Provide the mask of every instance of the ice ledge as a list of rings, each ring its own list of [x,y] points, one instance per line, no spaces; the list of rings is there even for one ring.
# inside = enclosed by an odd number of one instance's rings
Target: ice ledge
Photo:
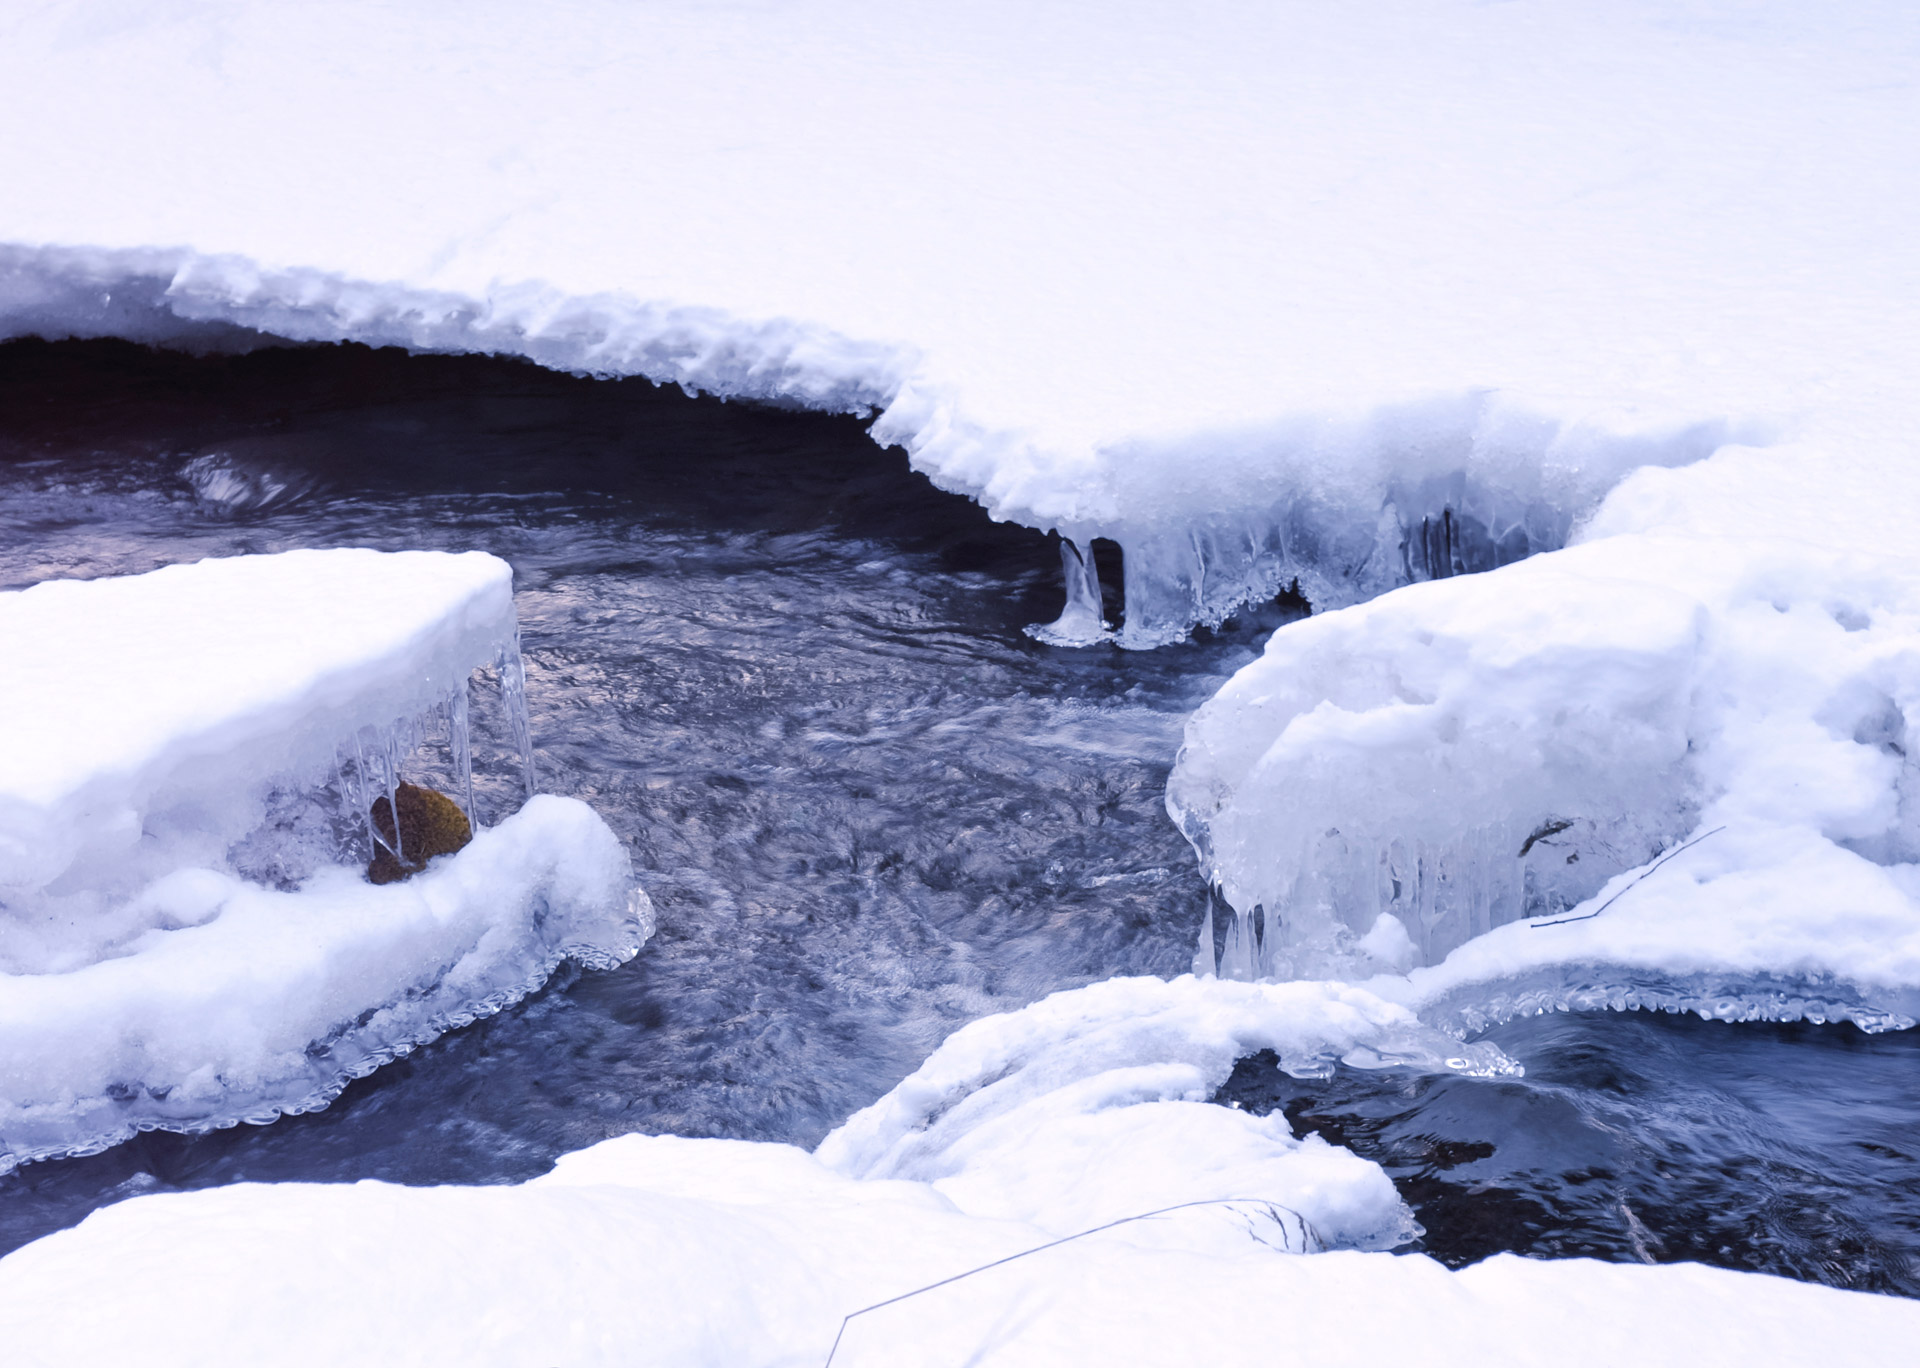
[[[858,412],[885,405],[898,389],[912,356],[903,348],[853,341],[825,329],[780,319],[747,321],[715,309],[636,299],[622,294],[569,295],[539,283],[497,285],[482,298],[394,283],[363,281],[316,269],[270,269],[240,256],[204,254],[181,248],[114,249],[0,244],[0,337],[112,337],[191,349],[244,350],[282,340],[397,346],[416,351],[520,355],[551,369],[600,376],[639,376],[717,395]]]

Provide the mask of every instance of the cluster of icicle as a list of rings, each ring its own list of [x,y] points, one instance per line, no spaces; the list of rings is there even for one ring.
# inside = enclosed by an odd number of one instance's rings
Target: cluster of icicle
[[[1111,639],[1124,648],[1147,649],[1181,640],[1196,626],[1216,627],[1237,612],[1292,590],[1320,611],[1354,605],[1406,584],[1484,571],[1566,545],[1575,525],[1627,472],[1645,465],[1679,466],[1703,458],[1732,437],[1725,424],[1712,423],[1656,434],[1609,436],[1502,412],[1495,396],[1477,395],[1381,412],[1344,433],[1318,426],[1214,442],[1205,453],[1180,446],[1135,452],[1117,465],[1111,510],[1087,521],[1059,521],[1067,605],[1059,620],[1029,630],[1051,644],[1086,646]],[[1125,621],[1117,630],[1104,619],[1090,548],[1094,538],[1111,539],[1123,553]],[[1006,508],[995,514],[1029,522],[1029,515]]]
[[[1211,907],[1196,956],[1195,970],[1248,981],[1398,970],[1437,963],[1466,942],[1512,922],[1564,913],[1597,893],[1609,880],[1668,851],[1689,822],[1684,810],[1677,816],[1639,815],[1604,821],[1572,816],[1516,825],[1509,819],[1490,821],[1444,841],[1325,831],[1305,841],[1280,867],[1284,872],[1269,886],[1247,886],[1223,877],[1219,897],[1232,911],[1218,942]],[[1182,824],[1202,854],[1202,868],[1213,867],[1210,832]]]
[[[1128,649],[1149,649],[1184,638],[1195,625],[1217,626],[1246,605],[1266,602],[1291,589],[1320,609],[1347,606],[1403,585],[1488,570],[1564,544],[1569,520],[1539,515],[1492,526],[1445,503],[1415,516],[1389,502],[1369,524],[1307,532],[1284,521],[1224,520],[1232,524],[1187,527],[1177,537],[1132,537],[1122,542],[1126,621],[1117,631],[1107,618],[1091,547],[1064,535],[1060,544],[1066,604],[1058,620],[1026,629],[1035,638],[1052,645],[1088,646],[1111,640]]]
[[[350,820],[364,829],[368,859],[382,847],[404,863],[399,824],[394,825],[394,843],[390,848],[374,824],[373,807],[384,793],[391,812],[398,813],[397,796],[404,761],[431,740],[444,739],[451,762],[454,790],[449,796],[459,805],[474,832],[483,829],[474,796],[469,685],[464,679],[444,698],[420,714],[396,719],[383,726],[366,725],[336,747],[335,779]],[[502,700],[518,755],[525,797],[532,798],[535,788],[529,712],[526,699],[524,662],[517,638],[501,650],[494,663],[501,685]]]

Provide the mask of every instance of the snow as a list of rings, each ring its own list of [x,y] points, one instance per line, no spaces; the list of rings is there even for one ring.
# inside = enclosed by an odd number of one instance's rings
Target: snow
[[[835,408],[882,407],[876,435],[908,445],[919,468],[1005,517],[1126,548],[1130,645],[1152,645],[1293,579],[1323,608],[1426,575],[1400,548],[1451,507],[1481,562],[1553,547],[1630,466],[1696,461],[1728,441],[1810,441],[1840,456],[1847,423],[1912,430],[1920,255],[1908,231],[1920,158],[1909,72],[1919,18],[1891,0],[1858,0],[1812,14],[1792,3],[1516,3],[1404,0],[1378,5],[971,5],[963,20],[930,3],[642,4],[335,5],[311,11],[223,0],[171,8],[55,3],[13,10],[0,29],[0,111],[39,134],[0,148],[3,328],[237,342],[225,323],[291,336],[519,352],[548,364]]]
[[[1642,1004],[1901,1025],[1920,1015],[1920,568],[1908,548],[1920,509],[1916,54],[1920,17],[1910,5],[1394,0],[1356,6],[816,3],[280,6],[217,0],[176,6],[46,3],[0,16],[0,118],[35,133],[0,144],[0,334],[115,335],[223,348],[279,337],[520,353],[550,366],[858,411],[941,486],[1067,539],[1068,610],[1042,639],[1092,644],[1108,632],[1086,572],[1092,538],[1115,538],[1126,555],[1125,646],[1157,645],[1297,581],[1322,614],[1287,628],[1193,720],[1169,801],[1232,906],[1220,973],[1365,977],[1363,989],[1211,982],[1109,990],[971,1028],[811,1157],[784,1148],[629,1136],[518,1189],[251,1188],[128,1201],[0,1262],[0,1330],[22,1362],[101,1357],[137,1329],[152,1356],[205,1359],[208,1337],[298,1360],[819,1362],[841,1313],[1110,1214],[1121,1204],[1250,1183],[1358,1247],[1390,1241],[1394,1214],[1360,1161],[1196,1102],[1239,1048],[1273,1048],[1312,1067],[1369,1050],[1465,1059],[1409,1015],[1456,1027],[1542,1006]],[[996,1362],[1270,1362],[1277,1344],[1315,1362],[1449,1361],[1708,1362],[1889,1354],[1912,1339],[1914,1306],[1730,1273],[1494,1260],[1461,1273],[1372,1251],[1288,1257],[1246,1236],[1248,1215],[1183,1214],[859,1323],[853,1350],[895,1364],[991,1345]],[[15,885],[129,908],[132,957],[98,943],[46,981],[122,976],[197,1051],[218,1027],[136,972],[155,945],[209,944],[332,891],[240,889],[217,865],[163,882],[124,850],[158,794],[208,793],[196,756],[303,765],[345,734],[291,691],[319,660],[245,694],[246,671],[83,669],[49,652],[27,707],[111,719],[116,677],[136,678],[177,711],[3,760],[0,868]],[[489,857],[515,863],[601,842],[588,813],[546,804],[490,835],[411,888],[339,896],[446,959],[498,932],[458,890]],[[31,1015],[72,1053],[76,1118],[109,1072],[76,1004]],[[584,936],[617,958],[642,923],[613,909],[615,851],[602,843]],[[275,1060],[317,1017],[230,1046],[273,1089]],[[409,676],[367,716],[382,724],[445,695]],[[318,957],[339,980],[396,991],[345,948]],[[449,568],[451,597],[497,601],[505,581]],[[57,887],[102,850],[124,888]],[[210,850],[252,811],[179,824]],[[410,659],[441,602],[386,641]]]
[[[568,957],[603,968],[631,958],[652,928],[619,839],[578,801],[542,796],[409,882],[375,888],[362,876],[364,809],[382,784],[380,763],[410,762],[421,713],[446,720],[458,797],[465,758],[468,675],[498,662],[510,683],[519,668],[509,567],[489,555],[339,549],[207,560],[125,578],[49,582],[0,597],[0,635],[16,645],[0,694],[0,1171],[31,1158],[92,1151],[148,1128],[203,1129],[323,1106],[345,1083],[446,1030],[518,1000]]]
[[[350,1361],[495,1364],[820,1365],[848,1314],[1113,1219],[1117,1195],[1145,1178],[1128,1213],[1204,1193],[1261,1199],[1174,1212],[1084,1237],[853,1318],[834,1355],[836,1365],[1065,1362],[1270,1364],[1276,1351],[1325,1364],[1528,1362],[1546,1342],[1567,1365],[1892,1358],[1920,1327],[1920,1304],[1690,1265],[1647,1267],[1498,1257],[1455,1274],[1424,1257],[1342,1250],[1302,1255],[1301,1225],[1275,1206],[1325,1206],[1331,1191],[1405,1215],[1381,1171],[1349,1154],[1286,1136],[1284,1122],[1165,1098],[1192,1085],[1232,1035],[1318,1056],[1417,1030],[1404,1010],[1336,985],[1117,980],[964,1028],[917,1075],[826,1143],[818,1156],[779,1144],[628,1135],[562,1158],[550,1174],[518,1186],[409,1188],[382,1183],[249,1185],[133,1198],[0,1259],[0,1334],[21,1366],[103,1360],[137,1337],[143,1358],[160,1365],[239,1355],[285,1365]],[[949,1110],[935,1144],[901,1147],[899,1122],[970,1079],[975,1100],[1009,1087],[1040,1125],[1006,1124],[1020,1109]],[[1003,1082],[978,1071],[1019,1053]]]

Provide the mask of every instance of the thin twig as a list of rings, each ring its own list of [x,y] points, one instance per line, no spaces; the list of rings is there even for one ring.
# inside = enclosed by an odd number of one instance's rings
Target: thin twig
[[[1597,917],[1627,892],[1644,880],[1670,860],[1713,835],[1727,829],[1724,825],[1712,829],[1697,836],[1665,853],[1648,866],[1636,877],[1593,912],[1544,922],[1536,921],[1530,924],[1536,929],[1562,925]]]
[[[1303,1244],[1310,1235],[1324,1246],[1324,1242],[1299,1212],[1266,1198],[1233,1197],[1190,1201],[1125,1217],[1016,1253],[860,1309],[844,1316],[823,1368],[830,1368],[849,1323],[855,1318],[1003,1265],[1119,1226],[1185,1209],[1214,1205],[1253,1204],[1268,1207],[1270,1216],[1275,1210],[1291,1213],[1300,1224]]]

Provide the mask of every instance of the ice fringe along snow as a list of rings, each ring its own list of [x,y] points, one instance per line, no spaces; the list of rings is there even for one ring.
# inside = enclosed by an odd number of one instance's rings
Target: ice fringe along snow
[[[31,1158],[92,1151],[144,1129],[203,1129],[323,1106],[349,1079],[536,988],[563,958],[605,968],[632,957],[651,930],[651,913],[617,837],[582,803],[542,796],[408,883],[375,889],[360,876],[376,838],[367,809],[393,789],[427,732],[444,733],[443,783],[476,816],[467,692],[475,668],[495,667],[516,752],[509,792],[517,804],[533,780],[509,567],[488,555],[336,550],[211,560],[118,579],[50,582],[0,597],[0,635],[12,652],[0,699],[0,1169]]]
[[[1381,408],[1344,420],[1315,417],[1164,443],[1130,442],[1099,449],[1059,487],[1028,478],[1015,494],[990,472],[1013,463],[1017,441],[970,430],[945,404],[930,404],[907,381],[916,361],[911,350],[855,343],[821,328],[734,320],[715,310],[652,306],[617,294],[578,300],[541,287],[500,288],[482,300],[175,252],[0,247],[0,335],[109,336],[187,348],[246,349],[280,339],[398,345],[417,351],[512,352],[557,369],[602,376],[634,375],[707,393],[862,414],[878,409],[874,439],[899,444],[938,486],[980,501],[994,517],[1061,532],[1065,606],[1059,620],[1029,630],[1049,645],[1159,647],[1290,591],[1322,611],[1360,601],[1401,584],[1482,571],[1564,544],[1571,528],[1631,468],[1698,461],[1730,438],[1725,420],[1684,423],[1637,434],[1561,424],[1484,393]],[[1126,615],[1117,633],[1105,619],[1090,544],[1102,537],[1121,547]],[[273,497],[216,463],[194,473],[198,484],[237,504]]]
[[[1378,1166],[1265,1118],[1201,1103],[1243,1049],[1265,1047],[1310,1070],[1335,1057],[1445,1069],[1450,1042],[1364,990],[1325,984],[1250,985],[1182,980],[1112,980],[964,1027],[898,1088],[809,1153],[786,1145],[629,1134],[562,1157],[551,1173],[521,1185],[249,1184],[131,1198],[0,1259],[0,1339],[19,1368],[102,1360],[123,1344],[128,1326],[179,1325],[193,1332],[152,1336],[142,1352],[160,1368],[246,1354],[278,1365],[401,1362],[818,1368],[848,1314],[1113,1219],[1176,1203],[1205,1202],[1014,1260],[854,1320],[834,1351],[836,1366],[980,1361],[1038,1368],[1077,1362],[1155,1365],[1190,1361],[1199,1343],[1210,1365],[1271,1364],[1278,1334],[1290,1354],[1335,1368],[1532,1361],[1543,1342],[1573,1368],[1834,1357],[1886,1361],[1920,1333],[1920,1303],[1690,1265],[1647,1267],[1497,1257],[1456,1273],[1423,1256],[1362,1251],[1408,1230],[1407,1210]],[[351,1315],[315,1291],[341,1280],[386,1291],[354,1298]],[[1223,1314],[1222,1308],[1280,1307],[1285,1315]],[[1228,1193],[1260,1200],[1220,1208],[1208,1200]],[[1290,1213],[1301,1213],[1321,1239],[1303,1239]],[[368,1270],[405,1273],[368,1285]]]

